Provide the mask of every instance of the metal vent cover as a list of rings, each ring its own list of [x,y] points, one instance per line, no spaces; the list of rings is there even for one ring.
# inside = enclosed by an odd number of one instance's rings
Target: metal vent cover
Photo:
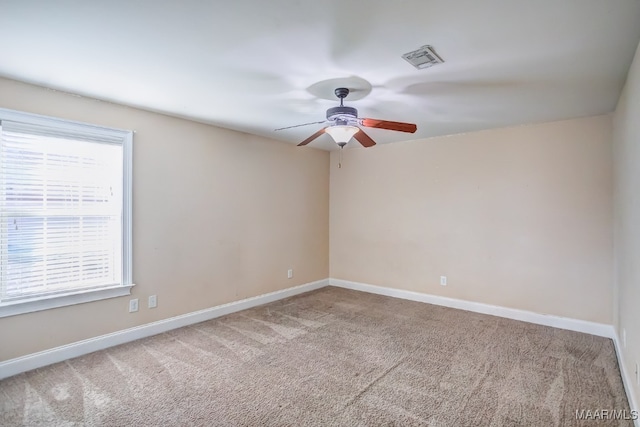
[[[402,55],[402,57],[416,68],[419,69],[423,69],[428,68],[434,65],[445,62],[444,60],[437,55],[431,46],[425,45],[418,49],[407,53]]]

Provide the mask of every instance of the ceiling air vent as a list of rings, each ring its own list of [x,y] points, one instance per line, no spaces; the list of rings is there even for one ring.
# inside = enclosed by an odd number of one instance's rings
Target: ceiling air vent
[[[416,50],[402,55],[403,58],[411,64],[418,69],[423,69],[428,68],[434,65],[445,62],[434,52],[432,46],[426,45]]]

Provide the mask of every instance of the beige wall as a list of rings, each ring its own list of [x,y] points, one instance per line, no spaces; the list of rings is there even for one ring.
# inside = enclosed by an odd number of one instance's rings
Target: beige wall
[[[330,241],[331,277],[596,322],[612,324],[612,198],[611,119],[609,115],[589,118],[494,130],[344,151],[343,168],[337,169],[338,152],[331,156]],[[448,287],[439,286],[440,275],[448,276]]]
[[[633,381],[636,363],[640,363],[640,149],[640,45],[628,75],[626,85],[619,100],[613,121],[614,183],[614,210],[615,214],[614,229],[615,277],[614,281],[615,307],[615,322],[620,338],[624,329],[627,337],[627,346],[623,350],[626,371],[631,377],[636,397],[640,399],[640,387]],[[640,408],[640,402],[635,401],[636,409]]]
[[[140,312],[128,314],[128,296],[0,319],[0,361],[111,332],[328,277],[328,247],[329,153],[312,149],[300,149],[292,145],[170,117],[53,91],[0,78],[0,107],[135,130],[133,178],[133,276],[135,284],[132,297],[141,298]],[[158,309],[146,309],[146,298],[153,293],[158,296]],[[286,274],[288,268],[294,268],[294,279],[288,280]]]

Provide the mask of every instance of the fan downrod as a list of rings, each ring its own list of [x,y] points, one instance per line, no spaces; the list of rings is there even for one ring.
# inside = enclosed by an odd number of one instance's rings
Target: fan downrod
[[[357,118],[358,113],[356,108],[344,106],[343,103],[344,98],[349,94],[349,88],[336,88],[334,92],[336,96],[340,99],[340,106],[327,109],[326,118],[331,121],[341,120],[346,122],[347,121],[358,119]]]
[[[349,93],[349,89],[347,88],[336,88],[334,92],[337,97],[342,100],[346,97],[347,97]]]

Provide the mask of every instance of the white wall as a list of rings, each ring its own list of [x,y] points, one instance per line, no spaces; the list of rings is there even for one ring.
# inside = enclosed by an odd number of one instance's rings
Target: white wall
[[[619,336],[626,330],[627,346],[622,350],[625,367],[631,378],[635,377],[636,364],[640,364],[640,45],[628,74],[626,85],[619,100],[613,120],[614,194],[614,230],[615,275],[614,282],[616,298],[615,303],[615,320]],[[632,380],[635,396],[640,396],[640,387]],[[636,408],[640,408],[640,402],[635,402]]]

